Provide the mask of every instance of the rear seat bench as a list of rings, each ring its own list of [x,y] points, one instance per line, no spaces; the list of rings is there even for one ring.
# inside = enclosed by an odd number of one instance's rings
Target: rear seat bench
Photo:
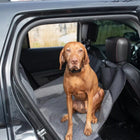
[[[62,116],[67,113],[66,98],[63,87],[63,76],[55,80],[54,80],[47,84],[35,90],[33,90],[28,81],[28,79],[25,74],[24,71],[20,65],[21,80],[24,86],[25,86],[29,93],[32,98],[36,103],[46,119],[60,138],[63,140],[67,130],[67,122],[63,123],[60,122]],[[113,93],[111,93],[109,89],[106,89],[105,94],[105,96],[100,109],[96,114],[99,123],[92,125],[93,131],[92,135],[88,137],[84,135],[83,131],[85,126],[86,116],[86,114],[82,114],[76,113],[73,116],[73,140],[76,140],[78,135],[80,140],[84,140],[85,139],[90,140],[94,139],[99,136],[98,133],[100,129],[108,117],[114,102],[116,100],[117,96],[113,96],[112,97]],[[103,62],[99,60],[95,57],[91,55],[89,55],[91,66],[94,70],[95,70],[100,80],[102,76],[100,76],[102,68],[101,65],[103,65],[106,69],[106,67]],[[120,70],[121,69],[117,70],[115,70],[114,73],[115,78],[113,78],[113,88],[115,83],[119,81],[118,85],[122,83],[124,81],[121,81],[123,76]],[[115,93],[122,89],[122,87],[117,87],[116,85],[117,90],[113,91],[111,91]],[[116,67],[115,69],[119,69],[115,66],[113,64],[113,69]]]
[[[99,86],[102,86],[105,90],[105,96],[101,105],[101,106],[100,110],[96,113],[96,115],[98,119],[98,123],[96,124],[92,124],[93,131],[92,135],[88,137],[84,135],[83,131],[84,131],[85,124],[86,118],[86,114],[82,114],[78,113],[73,114],[73,140],[77,140],[77,135],[80,140],[93,140],[99,137],[98,133],[104,123],[107,119],[109,115],[113,105],[116,100],[121,92],[124,86],[125,82],[125,76],[120,67],[109,61],[104,61],[104,62],[100,60],[94,55],[90,53],[89,55],[90,63],[91,67],[93,68],[97,75],[100,83],[103,83]],[[20,68],[21,80],[23,84],[27,89],[29,93],[32,98],[36,103],[46,119],[49,123],[50,125],[61,139],[63,140],[65,135],[67,131],[68,124],[67,122],[63,123],[60,122],[62,116],[67,113],[66,98],[63,87],[63,76],[60,77],[55,80],[54,80],[35,90],[33,90],[29,83],[28,79],[21,65]]]

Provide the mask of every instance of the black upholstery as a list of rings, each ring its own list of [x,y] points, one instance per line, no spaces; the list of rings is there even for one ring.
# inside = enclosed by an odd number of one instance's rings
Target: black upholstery
[[[48,83],[41,87],[33,91],[33,90],[28,82],[28,78],[26,78],[26,76],[24,72],[21,68],[20,72],[23,85],[27,88],[27,90],[34,101],[35,101],[39,108],[51,127],[52,127],[59,137],[59,138],[63,140],[66,133],[67,132],[68,122],[62,123],[60,121],[62,116],[67,113],[66,100],[66,96],[64,92],[63,85],[63,77],[61,77]],[[91,136],[88,137],[84,135],[83,131],[84,131],[85,124],[86,120],[86,114],[81,114],[77,113],[73,114],[73,140],[77,140],[77,135],[80,140],[86,140],[84,139],[91,140],[95,140],[96,138],[100,138],[99,133],[100,130],[107,119],[109,115],[113,105],[116,100],[121,92],[121,91],[124,86],[124,82],[125,80],[122,73],[121,69],[116,67],[116,65],[110,65],[113,63],[106,63],[106,65],[112,66],[115,71],[114,76],[113,78],[111,74],[111,81],[109,84],[109,88],[105,90],[105,95],[102,103],[100,108],[96,113],[96,115],[98,119],[98,123],[92,125],[93,132]],[[90,55],[90,60],[93,68],[96,72],[98,74],[100,70],[101,62],[95,57]],[[118,82],[117,86],[114,85]]]
[[[140,119],[137,118],[140,118],[140,85],[139,87],[140,79],[140,71],[134,66],[127,61],[128,60],[130,45],[128,40],[124,38],[112,37],[113,38],[108,38],[106,41],[106,49],[108,57],[108,59],[116,64],[122,69],[124,73],[126,78],[126,82],[124,90],[123,103],[125,105],[126,111],[128,108],[129,115],[130,115],[138,121],[140,122]],[[129,100],[129,101],[127,100],[128,98]],[[131,104],[132,103],[134,104]]]
[[[85,46],[89,54],[93,55],[97,57],[98,55],[98,58],[102,60],[106,58],[106,57],[101,49],[95,45],[93,44],[96,42],[98,34],[98,30],[99,28],[97,24],[93,22],[84,22],[86,23],[82,23],[81,26],[81,41]]]
[[[90,62],[90,65],[91,67],[95,72],[96,73],[99,80],[100,82],[100,76],[101,78],[100,73],[101,73],[100,70],[102,66],[102,61],[99,59],[98,59],[96,55],[88,54]]]
[[[106,46],[107,56],[109,60],[109,61],[117,63],[124,62],[126,62],[128,57],[127,58],[130,46],[130,43],[126,40],[128,39],[116,37],[111,37],[107,39],[106,40]]]
[[[41,111],[51,127],[52,127],[57,134],[61,140],[63,140],[66,134],[68,126],[68,122],[62,123],[60,121],[63,115],[67,113],[66,100],[66,96],[64,92],[63,85],[63,77],[61,77],[57,79],[50,82],[34,91],[28,82],[28,78],[27,78],[22,66],[19,67],[20,72],[21,80],[23,84],[32,98],[38,106],[40,110]],[[86,114],[82,114],[78,113],[73,114],[73,140],[77,140],[77,135],[80,140],[86,140],[84,139],[91,140],[101,139],[98,133],[100,129],[106,120],[110,111],[112,107],[112,99],[109,91],[106,91],[106,93],[102,103],[99,111],[95,113],[98,119],[98,123],[92,125],[93,132],[91,136],[88,137],[84,135],[83,131],[84,131],[85,124],[86,120]]]
[[[82,35],[81,33],[82,43],[85,44],[87,47],[88,43],[90,45],[91,42],[96,42],[97,37],[98,33],[98,25],[92,22],[85,22],[87,23],[82,23],[82,30],[81,28]]]
[[[140,80],[140,72],[137,68],[132,65],[128,63],[126,63],[123,67],[123,69],[126,75],[127,79],[127,80],[131,86],[132,87],[139,98],[140,100],[140,84],[139,86]]]
[[[129,63],[128,64],[127,59],[129,54],[130,44],[128,40],[124,38],[114,37],[110,38],[109,37],[106,41],[106,48],[108,59],[113,62],[122,66],[123,70],[125,73],[127,80],[130,84],[136,93],[139,97],[140,99],[140,88],[139,84],[140,80],[140,71],[135,67]]]
[[[100,53],[98,49],[95,50],[95,48],[93,52],[93,49],[91,52],[91,42],[96,42],[97,37],[98,33],[98,25],[92,22],[84,22],[83,24],[82,22],[82,27],[81,31],[82,35],[81,33],[82,42],[85,46],[87,48],[88,54],[90,61],[90,65],[92,68],[96,73],[98,77],[99,80],[100,78],[100,68],[102,64],[101,60],[99,59],[98,59],[97,55],[97,51],[99,55]]]

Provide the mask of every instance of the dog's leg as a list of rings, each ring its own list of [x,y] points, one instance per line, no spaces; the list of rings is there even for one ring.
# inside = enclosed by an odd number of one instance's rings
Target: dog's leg
[[[88,101],[87,106],[88,104],[87,108],[88,106],[87,111],[86,124],[85,126],[84,133],[87,137],[88,136],[92,134],[91,119],[92,121],[92,110],[93,106],[92,108],[93,104],[93,96],[94,94],[90,92],[86,94],[88,95]]]
[[[98,107],[99,109],[102,102],[104,95],[104,90],[100,88],[98,88],[98,91],[93,98],[93,106],[92,119],[92,123],[97,123],[98,120],[97,119],[95,115],[96,109],[97,111]]]
[[[80,113],[86,113],[87,111],[87,101],[85,101],[73,100],[73,112],[71,113],[74,113],[76,111]],[[68,120],[68,114],[66,114],[62,117],[61,122],[64,122]]]
[[[61,119],[61,121],[62,123],[68,120],[68,114],[65,114]],[[72,112],[72,114],[76,111],[73,109]]]
[[[72,113],[76,112],[76,111],[80,113],[86,113],[87,111],[87,103],[86,102],[88,101],[82,101],[74,100],[73,103],[73,109]],[[61,122],[64,122],[68,120],[68,114],[66,114],[62,117]]]
[[[68,115],[68,128],[67,133],[65,137],[65,140],[72,140],[73,133],[73,129],[72,116],[73,105],[72,104],[72,95],[71,94],[67,94],[67,101]]]
[[[65,114],[61,119],[61,121],[62,123],[68,120],[68,114]]]
[[[72,99],[73,105],[72,115],[74,112],[75,114],[76,109],[75,111],[76,108],[74,108],[78,105],[77,104],[74,99],[74,102]],[[65,114],[61,119],[61,121],[62,123],[68,120],[68,114]]]

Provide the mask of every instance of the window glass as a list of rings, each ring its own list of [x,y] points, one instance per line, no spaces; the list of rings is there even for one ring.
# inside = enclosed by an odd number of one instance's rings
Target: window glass
[[[129,39],[129,41],[134,42],[137,40],[133,38],[132,37],[132,36],[137,34],[137,31],[136,31],[127,25],[116,21],[106,20],[102,20],[104,21],[98,21],[94,22],[98,25],[98,34],[97,39],[95,43],[95,44],[100,45],[101,45],[105,44],[105,40],[109,37],[125,37]]]
[[[93,43],[93,45],[99,48],[102,53],[103,56],[107,56],[106,55],[105,40],[110,37],[124,37],[128,39],[130,43],[130,53],[132,53],[128,55],[129,59],[128,57],[129,62],[139,69],[140,69],[140,40],[139,36],[138,31],[132,28],[132,27],[128,25],[132,23],[128,23],[128,24],[116,21],[108,20],[101,20],[99,21],[95,21],[95,22],[98,26],[98,33],[97,37],[96,42]],[[105,59],[105,57],[102,58]]]
[[[28,36],[29,34],[29,40],[30,48],[34,48],[47,47],[54,47],[63,46],[68,42],[72,41],[76,41],[77,39],[77,23],[62,23],[60,24],[50,24],[38,26],[29,31]]]

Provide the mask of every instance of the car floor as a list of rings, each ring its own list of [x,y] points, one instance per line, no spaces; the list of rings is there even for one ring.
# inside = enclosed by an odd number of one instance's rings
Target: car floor
[[[140,129],[140,125],[136,123],[132,122],[119,122],[115,121],[111,118],[109,118],[105,124],[103,128],[100,133],[101,136],[103,140],[140,140],[140,135],[139,131]]]

